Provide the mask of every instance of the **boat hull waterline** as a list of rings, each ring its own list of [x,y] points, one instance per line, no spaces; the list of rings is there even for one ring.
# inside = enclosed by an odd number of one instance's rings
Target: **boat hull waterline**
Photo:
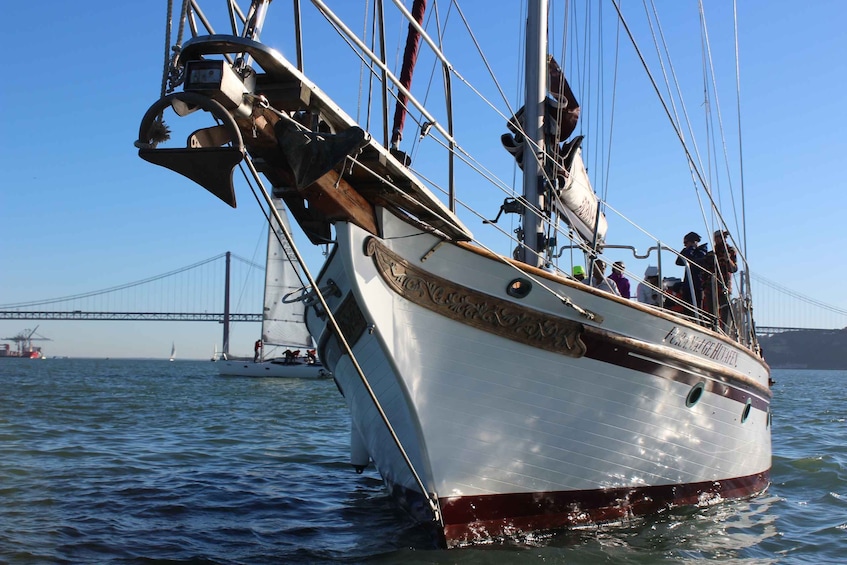
[[[384,212],[381,218],[386,237],[379,239],[350,224],[339,225],[339,246],[320,275],[321,284],[331,279],[343,292],[327,300],[368,381],[430,496],[437,498],[444,544],[454,546],[527,532],[622,519],[678,505],[701,504],[756,494],[768,487],[770,466],[770,395],[767,366],[750,351],[702,327],[576,283],[538,273],[537,279],[603,320],[591,322],[548,292],[531,293],[522,299],[509,297],[505,289],[520,275],[506,260],[464,245],[446,244],[429,253],[440,241]],[[354,427],[389,488],[416,519],[426,522],[435,518],[353,366],[322,318],[311,311],[307,318],[313,335],[320,336],[319,351],[347,400]]]

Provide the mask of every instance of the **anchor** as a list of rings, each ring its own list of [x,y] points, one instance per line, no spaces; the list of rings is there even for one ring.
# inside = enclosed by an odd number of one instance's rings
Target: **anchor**
[[[146,161],[172,170],[194,181],[232,207],[236,207],[235,191],[232,182],[233,170],[245,157],[246,153],[240,131],[232,115],[217,101],[207,96],[191,92],[178,92],[163,97],[151,106],[142,118],[135,146],[139,148],[139,156]],[[189,135],[185,148],[156,148],[159,143],[167,139],[169,132],[159,116],[170,105],[178,115],[183,116],[199,108],[210,113],[223,124],[198,130]]]

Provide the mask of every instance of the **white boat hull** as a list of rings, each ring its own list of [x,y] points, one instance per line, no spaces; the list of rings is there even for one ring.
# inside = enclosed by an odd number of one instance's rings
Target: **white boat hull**
[[[448,546],[534,530],[621,519],[671,506],[753,494],[768,487],[771,460],[768,368],[760,358],[734,342],[666,314],[538,271],[533,291],[522,300],[504,292],[512,279],[527,278],[504,261],[448,243],[427,255],[439,240],[383,213],[384,239],[380,240],[348,224],[339,225],[339,246],[321,276],[321,284],[331,278],[342,293],[327,299],[369,383],[428,492],[438,500],[439,517],[429,507],[347,354],[313,311],[307,317],[313,335],[321,336],[319,350],[344,394],[365,447],[389,487],[419,520],[437,520]],[[587,320],[537,284],[543,284],[603,318],[602,324]],[[544,319],[580,326],[584,352],[567,335],[546,327]],[[541,314],[542,322],[517,319],[526,314]]]
[[[258,362],[229,360],[222,360],[218,362],[220,376],[235,376],[248,377],[271,378],[318,379],[332,377],[331,373],[320,363],[311,363],[301,362],[285,363],[281,360],[275,360]]]

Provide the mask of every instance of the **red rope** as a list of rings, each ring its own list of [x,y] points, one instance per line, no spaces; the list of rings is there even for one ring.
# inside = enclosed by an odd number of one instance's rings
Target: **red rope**
[[[408,32],[400,78],[401,85],[408,91],[411,86],[413,73],[419,50],[421,35],[410,22]],[[396,147],[401,139],[406,116],[406,108],[407,96],[400,91],[394,115],[392,133],[391,146]],[[412,9],[412,15],[418,25],[422,27],[424,14],[426,9],[426,0],[415,0]]]

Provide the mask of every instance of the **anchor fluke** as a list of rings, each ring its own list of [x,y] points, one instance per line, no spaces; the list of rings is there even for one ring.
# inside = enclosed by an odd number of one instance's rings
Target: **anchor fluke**
[[[282,153],[293,173],[295,186],[299,189],[306,188],[335,167],[348,156],[359,150],[368,138],[360,127],[352,127],[338,134],[332,134],[293,130],[280,120],[276,127],[277,140]]]
[[[139,130],[139,136],[135,144],[139,149],[139,156],[146,161],[172,170],[194,181],[232,207],[236,207],[235,192],[232,183],[232,174],[235,167],[244,159],[245,151],[242,136],[231,114],[218,102],[206,96],[188,92],[179,92],[165,96],[151,106],[143,117]],[[161,141],[161,113],[169,106],[176,108],[194,107],[207,111],[221,121],[221,125],[197,130],[189,136],[186,148],[156,148]]]

